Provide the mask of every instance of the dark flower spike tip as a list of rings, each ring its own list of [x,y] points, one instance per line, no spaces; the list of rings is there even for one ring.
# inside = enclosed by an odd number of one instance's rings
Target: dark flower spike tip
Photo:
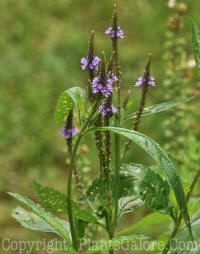
[[[145,69],[145,72],[143,76],[138,78],[138,80],[135,85],[136,86],[155,86],[155,79],[154,77],[150,75],[150,71],[151,59],[152,56],[150,52],[149,57],[149,59]]]
[[[88,53],[86,57],[82,57],[81,60],[81,64],[82,64],[81,68],[84,70],[88,69],[93,70],[98,70],[99,62],[100,62],[100,58],[97,56],[95,56],[94,41],[94,32],[92,29],[91,33],[91,37],[90,37]]]
[[[124,38],[124,33],[123,31],[118,24],[117,6],[118,5],[114,4],[113,22],[112,26],[108,28],[105,32],[105,34],[110,35],[112,39],[123,38]]]

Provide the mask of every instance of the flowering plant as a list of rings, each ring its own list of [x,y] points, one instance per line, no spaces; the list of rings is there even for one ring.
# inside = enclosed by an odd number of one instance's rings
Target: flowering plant
[[[16,208],[13,213],[13,217],[25,227],[35,230],[54,233],[65,239],[65,244],[56,247],[69,253],[86,253],[107,252],[114,253],[117,246],[147,239],[149,236],[139,235],[120,236],[117,228],[122,217],[128,213],[134,214],[135,209],[146,206],[158,214],[163,214],[174,222],[174,231],[163,249],[161,253],[180,253],[171,251],[171,239],[176,236],[178,241],[196,238],[196,232],[193,228],[196,222],[195,214],[190,218],[187,204],[190,199],[195,184],[200,173],[197,174],[186,196],[180,178],[173,160],[163,150],[158,144],[148,137],[137,131],[142,117],[163,111],[176,105],[192,100],[194,96],[179,100],[166,102],[145,108],[146,100],[149,89],[156,89],[159,82],[151,75],[151,67],[152,57],[150,53],[145,69],[144,75],[134,82],[141,90],[141,100],[137,111],[130,114],[126,113],[130,106],[131,94],[130,90],[122,101],[121,91],[122,76],[118,50],[119,39],[124,39],[124,33],[118,23],[117,8],[115,4],[114,9],[112,25],[106,30],[105,34],[111,37],[113,51],[108,62],[103,51],[101,57],[96,56],[94,44],[94,30],[91,34],[87,56],[81,59],[82,69],[88,72],[88,80],[87,89],[73,87],[63,92],[59,98],[55,113],[56,124],[59,124],[64,121],[64,125],[59,132],[65,139],[70,159],[68,174],[67,195],[51,188],[42,186],[35,181],[35,188],[40,200],[41,206],[27,198],[15,193],[9,193],[33,211],[31,213],[20,207]],[[94,133],[94,139],[98,151],[99,165],[99,174],[89,187],[84,186],[77,163],[77,153],[83,138],[89,133]],[[137,164],[133,161],[124,164],[124,159],[133,141],[153,158],[157,165],[152,167],[141,164]],[[81,242],[91,224],[94,229],[101,228],[107,232],[108,238],[100,242],[96,241],[93,246],[82,246]],[[200,67],[200,51],[199,34],[197,26],[193,23],[193,43],[197,63]],[[55,212],[61,212],[68,215],[68,221],[62,220],[48,212],[45,208]],[[124,128],[124,124],[128,121],[132,121],[132,129]],[[123,150],[121,148],[123,136],[128,139]],[[128,232],[127,227],[123,232]],[[74,174],[75,186],[73,181]],[[113,154],[114,160],[111,160]]]

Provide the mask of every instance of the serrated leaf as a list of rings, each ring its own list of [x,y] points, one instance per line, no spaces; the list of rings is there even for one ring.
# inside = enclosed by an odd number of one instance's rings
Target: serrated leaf
[[[132,196],[128,197],[124,197],[119,199],[118,202],[118,219],[119,219],[125,214],[133,212],[135,210],[140,207],[144,206],[144,202],[139,198],[136,196]]]
[[[162,112],[178,105],[183,103],[188,102],[195,98],[197,96],[190,96],[190,97],[178,100],[174,100],[158,104],[154,105],[148,107],[143,110],[142,116],[145,116],[157,113]],[[128,120],[136,118],[137,112],[135,112],[127,116],[125,120]]]
[[[42,186],[36,182],[34,182],[35,188],[35,190],[40,199],[40,203],[47,208],[53,211],[66,213],[67,214],[68,213],[67,204],[67,196],[64,194],[52,188],[44,186]],[[77,217],[82,220],[93,223],[96,223],[96,218],[88,212],[79,208],[79,205],[74,202],[72,202],[72,209],[73,215]]]
[[[181,214],[184,219],[192,239],[192,234],[190,222],[190,218],[188,214],[188,212],[187,205],[183,188],[179,177],[176,168],[171,160],[167,155],[161,148],[160,146],[148,137],[140,133],[135,131],[122,128],[112,127],[100,127],[98,128],[92,128],[87,131],[87,132],[92,131],[104,130],[108,130],[123,136],[127,137],[143,149],[157,162],[159,166],[163,169],[167,176],[170,184],[175,194],[177,202],[178,203]]]
[[[30,209],[38,216],[42,219],[49,225],[57,231],[59,235],[69,242],[70,244],[71,242],[70,237],[66,228],[57,217],[48,212],[38,204],[36,204],[31,200],[16,193],[7,193],[10,195],[15,198],[19,201],[21,202]]]
[[[60,96],[58,102],[55,113],[55,120],[57,124],[61,122],[67,115],[72,108],[75,106],[78,112],[80,124],[84,113],[85,101],[86,96],[85,91],[85,90],[79,87],[73,87],[69,89],[64,91]]]
[[[125,164],[121,166],[120,171],[123,171],[128,173],[128,174],[133,176],[135,187],[134,185],[135,196],[142,199],[146,206],[150,207],[150,208],[163,213],[169,213],[172,207],[171,203],[170,202],[170,188],[168,182],[163,180],[160,175],[156,173],[148,167],[141,164],[135,164],[131,163],[133,164]]]
[[[87,196],[90,201],[107,201],[106,187],[106,183],[105,179],[104,179],[96,178],[89,187],[87,191]],[[133,177],[123,172],[121,172],[120,174],[119,187],[118,185],[119,191],[119,198],[123,197],[132,196],[134,193],[134,184]],[[110,174],[110,186],[112,191],[113,199],[114,197],[114,187],[115,183],[114,178],[114,173]]]
[[[33,230],[43,232],[49,232],[59,234],[54,228],[47,223],[37,215],[26,210],[21,207],[16,207],[18,208],[15,208],[12,214],[12,217],[17,221],[24,227]],[[59,221],[64,225],[64,226],[67,230],[69,235],[70,235],[70,230],[69,223],[62,220]]]
[[[192,44],[195,58],[197,67],[200,72],[200,33],[199,29],[197,25],[193,20],[192,22]]]

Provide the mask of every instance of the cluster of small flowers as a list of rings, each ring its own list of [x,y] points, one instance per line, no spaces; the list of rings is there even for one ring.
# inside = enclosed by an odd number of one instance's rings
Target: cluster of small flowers
[[[143,86],[146,82],[146,81],[145,77],[139,77],[137,82],[136,82],[135,86]],[[155,81],[154,77],[151,76],[149,77],[147,82],[148,86],[155,86]]]
[[[71,137],[76,135],[78,132],[79,131],[77,127],[73,128],[68,128],[68,129],[64,127],[63,126],[60,130],[59,134],[62,135],[67,139],[71,138]]]
[[[107,115],[108,113],[112,113],[110,114],[117,112],[117,109],[112,105],[114,104],[109,105],[108,103],[104,103],[104,105],[101,105],[99,108],[100,111],[103,116]]]
[[[81,68],[84,70],[88,68],[89,69],[93,69],[97,70],[98,68],[99,63],[100,59],[99,57],[95,56],[93,59],[91,64],[89,64],[89,60],[88,55],[86,58],[84,57],[81,58],[81,64],[82,64]]]
[[[112,39],[113,38],[124,38],[124,33],[122,29],[121,29],[118,25],[117,30],[116,32],[113,27],[109,27],[105,32],[105,34],[110,35]]]
[[[94,78],[92,82],[92,87],[94,95],[95,94],[99,92],[103,94],[103,96],[107,98],[113,91],[113,85],[112,87],[113,82],[118,80],[118,79],[112,72],[110,79],[107,80],[107,84],[106,85],[102,85],[100,82],[100,78],[99,76]]]

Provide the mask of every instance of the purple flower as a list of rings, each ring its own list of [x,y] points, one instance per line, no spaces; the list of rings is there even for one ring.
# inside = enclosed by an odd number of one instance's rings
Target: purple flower
[[[115,73],[111,73],[110,78],[112,81],[118,81],[117,75],[116,77],[114,74]]]
[[[110,35],[112,39],[113,38],[124,38],[124,33],[122,29],[118,26],[117,29],[117,31],[114,30],[113,27],[109,27],[105,32],[105,34]]]
[[[92,85],[93,93],[95,93],[95,94],[100,92],[101,93],[107,98],[113,91],[113,87],[112,86],[113,80],[109,79],[108,78],[107,83],[106,85],[102,85],[100,82],[100,77],[95,77],[92,82]]]
[[[137,82],[136,83],[135,87],[136,86],[143,86],[146,82],[146,80],[144,76],[143,77],[139,77]],[[155,81],[154,77],[151,76],[149,77],[147,82],[148,86],[155,86]]]
[[[112,104],[110,105],[108,105],[108,103],[104,103],[104,105],[101,105],[99,108],[100,111],[103,116],[107,115],[107,113],[111,113],[112,114],[118,111],[117,110]]]
[[[81,58],[81,64],[82,64],[81,68],[84,70],[88,68],[91,69],[96,69],[97,71],[98,67],[99,64],[100,58],[96,56],[93,57],[92,62],[93,63],[89,63],[89,60],[88,55],[86,58],[84,57]]]
[[[64,127],[63,126],[60,130],[59,134],[62,135],[67,139],[72,138],[70,137],[75,136],[78,132],[79,131],[77,127],[73,128],[69,128],[67,129]]]

